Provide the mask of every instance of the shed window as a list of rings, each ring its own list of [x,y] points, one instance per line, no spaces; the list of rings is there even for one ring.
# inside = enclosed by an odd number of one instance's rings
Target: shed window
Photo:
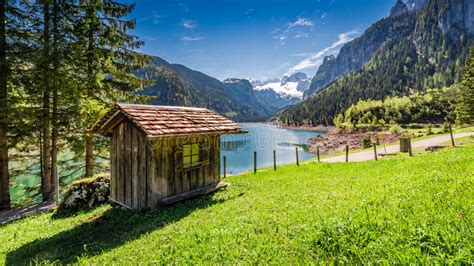
[[[183,146],[183,167],[185,168],[194,166],[200,163],[199,149],[199,145],[197,144],[189,144]]]

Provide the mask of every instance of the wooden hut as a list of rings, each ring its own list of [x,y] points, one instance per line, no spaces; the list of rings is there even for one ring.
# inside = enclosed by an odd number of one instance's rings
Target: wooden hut
[[[111,201],[125,206],[132,209],[155,208],[160,205],[172,203],[184,199],[209,192],[228,185],[220,181],[220,135],[225,134],[245,133],[237,124],[207,109],[201,108],[117,104],[97,121],[88,131],[110,136],[110,166],[111,170],[110,197]]]

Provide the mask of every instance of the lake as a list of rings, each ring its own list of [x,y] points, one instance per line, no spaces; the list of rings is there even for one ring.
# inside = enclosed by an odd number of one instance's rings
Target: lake
[[[226,156],[227,160],[227,174],[234,174],[253,169],[253,152],[257,150],[257,168],[273,166],[273,150],[276,150],[277,165],[296,163],[296,155],[295,148],[298,147],[299,157],[299,161],[312,158],[316,155],[308,152],[307,141],[311,138],[326,133],[321,131],[295,130],[279,128],[271,124],[265,123],[244,123],[240,125],[242,129],[248,131],[248,134],[238,135],[225,135],[221,137],[221,156]],[[221,160],[221,171],[223,175],[223,163]]]

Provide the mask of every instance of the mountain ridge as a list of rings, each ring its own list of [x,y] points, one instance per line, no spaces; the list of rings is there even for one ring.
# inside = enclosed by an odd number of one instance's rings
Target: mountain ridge
[[[353,57],[344,50],[351,48],[356,56],[367,51],[367,45],[355,45],[359,43],[370,43],[371,38],[380,41],[375,45],[371,45],[376,49],[360,69],[351,69],[342,63],[342,67],[346,72],[337,76],[334,80],[320,78],[332,72],[320,73],[321,67],[313,79],[309,92],[316,91],[311,97],[307,96],[303,102],[280,111],[277,117],[281,122],[291,124],[332,124],[332,119],[334,115],[342,111],[360,99],[379,99],[392,95],[407,95],[411,90],[420,91],[430,88],[439,88],[453,84],[460,77],[460,70],[468,51],[467,47],[473,43],[474,17],[474,2],[465,0],[432,0],[423,8],[383,19],[375,23],[362,35],[344,46],[336,59],[328,59],[327,64],[332,62],[331,70],[341,68],[340,58],[351,61]],[[365,60],[360,60],[356,63],[361,63]]]
[[[199,71],[193,70],[183,65],[177,64],[171,64],[158,56],[153,56],[151,62],[145,67],[138,72],[138,76],[143,76],[145,79],[155,81],[154,85],[144,88],[140,94],[157,97],[149,104],[162,105],[174,105],[200,107],[208,108],[236,121],[263,121],[267,119],[269,114],[262,112],[261,109],[239,103],[226,91],[226,87],[222,82]]]

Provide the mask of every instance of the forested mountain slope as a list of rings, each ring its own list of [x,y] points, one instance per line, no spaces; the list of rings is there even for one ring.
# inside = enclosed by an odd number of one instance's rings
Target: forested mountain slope
[[[278,114],[279,121],[290,124],[331,124],[334,115],[344,110],[360,99],[382,99],[390,95],[406,95],[411,91],[423,91],[430,88],[439,88],[450,85],[459,79],[469,48],[473,42],[474,28],[474,2],[469,0],[432,0],[422,9],[387,18],[381,21],[390,24],[390,37],[385,39],[380,47],[367,63],[361,69],[338,78],[315,95],[301,103],[287,108]],[[351,43],[357,43],[371,35],[372,27],[362,36]],[[362,51],[355,49],[354,53],[362,53],[365,48],[361,47]]]
[[[399,39],[407,36],[413,31],[415,23],[415,17],[414,13],[409,13],[401,16],[391,17],[385,18],[375,23],[365,31],[363,35],[348,43],[342,47],[337,57],[332,55],[325,57],[322,64],[318,69],[312,80],[310,87],[304,94],[305,99],[315,94],[337,78],[346,73],[358,70],[362,68],[380,49],[384,43],[390,40]]]
[[[228,90],[224,84],[218,80],[202,73],[177,64],[171,64],[158,57],[153,57],[152,62],[146,67],[140,70],[139,74],[145,78],[154,81],[155,84],[146,88],[141,92],[142,94],[157,97],[150,103],[160,105],[176,105],[200,107],[204,107],[215,111],[236,121],[255,121],[264,120],[271,115],[265,108],[260,108],[264,105],[253,105],[241,102],[233,96],[233,92]]]

